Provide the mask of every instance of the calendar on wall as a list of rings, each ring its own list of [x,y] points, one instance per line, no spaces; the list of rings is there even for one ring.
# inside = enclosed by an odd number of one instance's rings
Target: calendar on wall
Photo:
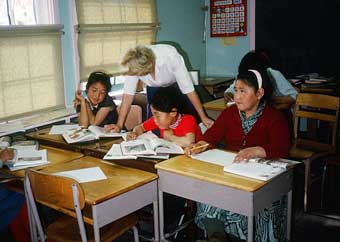
[[[210,0],[210,23],[211,37],[218,37],[241,36],[247,36],[247,0]]]

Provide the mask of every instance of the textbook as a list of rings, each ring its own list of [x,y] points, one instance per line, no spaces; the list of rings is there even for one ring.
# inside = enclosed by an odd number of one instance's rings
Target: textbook
[[[267,181],[280,174],[287,170],[290,167],[300,163],[301,162],[291,160],[283,159],[277,159],[269,160],[257,158],[239,162],[240,163],[234,163],[233,160],[237,154],[232,152],[224,151],[216,149],[213,149],[197,154],[190,156],[195,159],[203,161],[220,165],[224,167],[223,169],[225,173],[226,172],[251,178],[256,179],[263,181]]]
[[[100,138],[106,137],[110,138],[115,137],[122,137],[124,140],[126,135],[127,134],[123,133],[105,132],[103,127],[101,127],[92,125],[87,128],[82,128],[80,127],[74,130],[71,130],[67,131],[62,135],[64,139],[65,139],[67,143],[71,143],[84,142],[88,141],[97,140]]]
[[[147,159],[169,159],[169,154],[158,154],[158,153],[155,155],[124,155],[120,144],[113,144],[109,151],[106,154],[103,158],[105,160],[111,160],[130,159],[144,158]]]
[[[33,150],[38,150],[39,148],[39,142],[35,140],[26,140],[12,141],[11,137],[7,136],[4,136],[0,138],[0,149],[10,148],[20,150],[24,149]]]
[[[120,159],[135,159],[139,158],[154,159],[168,159],[170,154],[184,154],[184,150],[178,145],[174,143],[158,137],[151,132],[147,132],[139,136],[138,136],[136,140],[123,141],[122,143],[118,144],[113,144],[111,148],[103,158],[109,160]]]
[[[145,133],[141,135],[135,140],[123,141],[121,144],[120,143],[123,155],[155,155],[159,153],[164,154],[184,154],[184,150],[178,145],[174,143],[158,137],[150,131]]]
[[[46,149],[42,150],[41,150],[19,149],[14,151],[14,157],[13,159],[6,162],[6,164],[11,171],[12,171],[29,168],[30,167],[38,166],[48,164],[49,162],[47,159],[47,151]]]

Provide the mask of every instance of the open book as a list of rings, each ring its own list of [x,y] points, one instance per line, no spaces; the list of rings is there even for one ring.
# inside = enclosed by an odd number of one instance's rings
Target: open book
[[[15,154],[13,160],[10,160],[6,162],[6,164],[11,171],[13,171],[27,168],[37,166],[48,164],[49,162],[47,159],[47,149],[41,150],[20,149],[16,149],[18,150],[15,150]]]
[[[122,148],[120,144],[113,144],[109,151],[106,154],[103,158],[105,160],[111,160],[130,159],[144,158],[149,159],[169,159],[169,154],[165,154],[147,155],[124,155],[122,151]]]
[[[195,159],[203,161],[220,165],[224,166],[224,172],[227,172],[243,176],[260,180],[265,181],[269,180],[287,170],[288,167],[293,166],[300,162],[284,159],[280,159],[270,160],[255,158],[257,159],[251,159],[247,161],[243,161],[239,163],[234,163],[233,161],[237,153],[230,152],[214,149],[190,156]]]
[[[159,138],[154,134],[151,132],[147,132],[137,137],[139,138],[135,139],[137,140],[124,141],[120,144],[121,146],[122,151],[123,155],[155,155],[159,153],[164,154],[184,154],[184,150],[178,145],[174,143],[161,138]]]
[[[123,133],[105,132],[103,127],[101,127],[92,125],[87,128],[88,129],[82,128],[80,127],[74,130],[71,130],[67,131],[62,135],[64,139],[65,139],[67,143],[71,143],[84,142],[89,141],[96,140],[103,137],[122,137],[124,140],[127,134]]]

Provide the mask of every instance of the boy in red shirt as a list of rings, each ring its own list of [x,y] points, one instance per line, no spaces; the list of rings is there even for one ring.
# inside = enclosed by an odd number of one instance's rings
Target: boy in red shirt
[[[159,130],[160,137],[184,147],[194,143],[200,140],[202,135],[201,131],[192,115],[182,113],[181,100],[181,95],[175,88],[169,87],[165,87],[158,90],[153,97],[150,103],[153,116],[149,119],[134,128],[133,131],[128,133],[128,139],[134,139],[145,132],[153,130]]]

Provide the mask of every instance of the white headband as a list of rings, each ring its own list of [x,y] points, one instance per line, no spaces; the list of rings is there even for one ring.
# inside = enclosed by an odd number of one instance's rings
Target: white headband
[[[253,69],[249,69],[248,71],[253,72],[255,75],[257,79],[258,85],[258,89],[262,88],[262,79],[261,75],[258,71]]]

